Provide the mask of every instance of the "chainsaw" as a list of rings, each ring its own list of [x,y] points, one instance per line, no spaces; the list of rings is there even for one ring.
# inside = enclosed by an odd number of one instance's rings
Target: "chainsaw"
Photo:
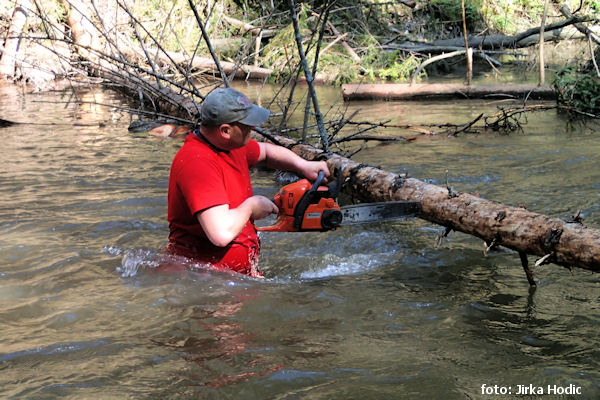
[[[273,201],[279,210],[277,218],[273,225],[256,228],[260,231],[279,232],[327,231],[336,229],[343,225],[377,222],[404,218],[413,216],[421,211],[420,202],[400,201],[355,204],[357,205],[340,206],[336,201],[341,188],[341,173],[337,173],[338,179],[328,186],[321,185],[324,179],[324,172],[320,171],[315,182],[311,184],[306,178],[285,186],[274,196]]]

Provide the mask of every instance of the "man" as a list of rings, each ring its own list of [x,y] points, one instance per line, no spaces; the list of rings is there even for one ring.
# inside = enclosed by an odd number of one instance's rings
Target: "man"
[[[201,126],[188,135],[183,145],[174,158],[170,171],[168,198],[169,244],[166,250],[171,254],[180,255],[221,268],[229,269],[255,277],[262,276],[257,267],[260,244],[254,222],[278,211],[274,203],[263,196],[253,195],[250,177],[249,168],[259,163],[275,169],[293,170],[311,180],[315,180],[322,169],[327,177],[330,173],[325,161],[306,161],[286,148],[268,143],[259,143],[249,138],[252,128],[262,125],[269,118],[269,111],[252,103],[245,95],[233,89],[215,89],[205,99],[200,110]]]

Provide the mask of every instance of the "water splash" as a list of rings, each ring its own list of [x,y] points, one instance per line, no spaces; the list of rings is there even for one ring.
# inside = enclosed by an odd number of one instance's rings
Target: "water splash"
[[[328,255],[323,258],[323,262],[327,265],[316,265],[311,269],[300,274],[300,279],[316,279],[336,276],[361,274],[377,268],[390,262],[390,258],[388,254],[379,254],[375,256],[374,254],[354,254],[349,257],[341,257],[334,255]]]
[[[156,250],[140,248],[142,249],[139,249],[128,250],[123,253],[121,267],[117,267],[117,272],[119,272],[122,277],[132,277],[136,275],[140,267],[151,268],[155,268],[160,265],[160,261],[158,258],[158,253]]]
[[[112,256],[121,256],[121,265],[116,267],[116,272],[125,278],[135,276],[140,268],[155,268],[160,266],[162,262],[164,262],[165,255],[155,250],[146,248],[128,249],[123,249],[113,246],[105,246],[103,250],[106,253]]]
[[[161,268],[164,272],[183,271],[191,271],[195,272],[206,271],[218,271],[238,275],[234,271],[219,269],[209,264],[197,262],[188,258],[181,256],[167,254],[162,251],[146,248],[123,249],[115,246],[105,246],[103,250],[108,254],[116,257],[121,256],[121,265],[116,267],[116,272],[120,274],[123,278],[128,278],[136,276],[141,269],[148,269]]]

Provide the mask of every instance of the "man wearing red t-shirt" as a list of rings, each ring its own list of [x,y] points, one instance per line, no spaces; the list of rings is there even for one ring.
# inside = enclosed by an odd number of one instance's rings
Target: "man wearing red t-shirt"
[[[180,255],[221,268],[229,269],[245,274],[258,277],[262,275],[257,268],[260,245],[254,222],[278,211],[274,203],[265,197],[253,194],[250,178],[249,168],[259,163],[275,169],[292,170],[314,181],[321,170],[328,176],[329,171],[325,161],[306,161],[286,148],[268,143],[259,143],[249,138],[252,129],[263,124],[269,118],[269,111],[252,103],[245,95],[231,88],[213,90],[205,99],[200,110],[201,126],[188,135],[183,145],[174,158],[170,171],[168,198],[169,244],[166,250],[171,254]]]

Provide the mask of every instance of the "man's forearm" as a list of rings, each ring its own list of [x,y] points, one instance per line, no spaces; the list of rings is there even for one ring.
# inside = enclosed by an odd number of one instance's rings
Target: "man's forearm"
[[[221,247],[228,245],[231,241],[237,237],[249,219],[252,214],[252,208],[251,201],[248,199],[235,209],[230,209],[228,205],[221,205],[210,208],[198,214],[197,218],[209,240],[215,245]]]
[[[306,161],[292,151],[286,148],[268,143],[264,143],[265,155],[264,164],[270,168],[274,169],[289,170],[299,172],[301,172],[302,164]]]
[[[216,246],[223,247],[227,245],[239,235],[249,219],[258,220],[278,211],[277,207],[268,199],[263,196],[255,195],[247,199],[235,208],[230,209],[228,205],[221,205],[212,207],[197,214],[197,218],[209,240]]]
[[[263,143],[265,152],[263,160],[267,166],[276,169],[289,170],[297,172],[310,180],[314,180],[317,178],[319,171],[323,171],[326,177],[330,175],[328,164],[324,161],[309,161],[302,158],[290,150],[286,148],[267,143]]]

